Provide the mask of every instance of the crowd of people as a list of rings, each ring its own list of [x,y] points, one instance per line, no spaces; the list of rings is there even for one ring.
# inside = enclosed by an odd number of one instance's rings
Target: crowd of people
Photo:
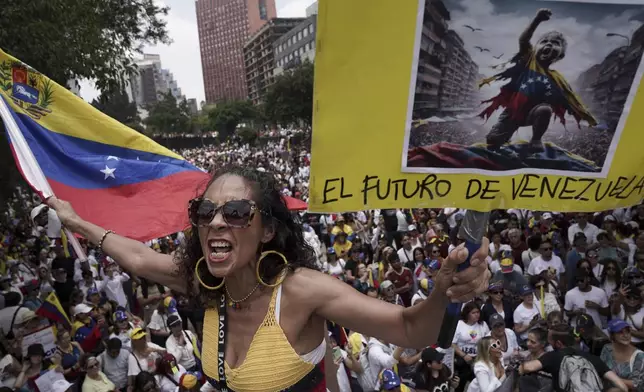
[[[489,254],[486,261],[493,275],[487,293],[463,305],[454,337],[421,350],[393,346],[388,342],[353,332],[329,322],[328,350],[332,352],[338,391],[534,391],[603,390],[644,391],[644,229],[644,204],[633,207],[591,214],[517,210],[493,210],[488,221]],[[26,191],[20,189],[4,210],[0,224],[0,345],[0,371],[3,389],[27,391],[139,392],[210,391],[201,369],[200,345],[204,312],[178,293],[128,273],[94,247],[82,241],[87,258],[83,260],[71,251],[54,212]],[[416,306],[430,296],[445,257],[461,243],[458,234],[466,210],[446,209],[374,210],[337,214],[298,213],[305,239],[315,249],[318,268],[368,296],[406,307]],[[205,170],[234,162],[276,174],[283,194],[307,201],[310,157],[309,147],[281,138],[256,146],[227,142],[220,145],[179,151],[184,157]],[[171,253],[182,246],[182,232],[146,243],[159,252]]]

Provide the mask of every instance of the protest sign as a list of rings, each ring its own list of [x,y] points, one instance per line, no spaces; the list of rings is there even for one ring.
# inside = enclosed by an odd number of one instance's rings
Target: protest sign
[[[45,352],[45,357],[47,358],[51,357],[54,353],[56,349],[56,340],[54,332],[52,327],[48,327],[32,333],[31,333],[22,337],[22,349],[23,357],[26,357],[28,347],[33,344],[42,344]]]
[[[51,369],[37,378],[35,381],[35,383],[38,388],[39,392],[48,392],[53,391],[53,385],[55,381],[61,380],[65,380],[64,376],[61,372],[57,372],[55,369]]]
[[[643,72],[641,64],[644,41],[644,6],[610,1],[468,0],[429,0],[386,2],[326,0],[319,7],[309,210],[319,212],[334,212],[375,208],[436,207],[464,207],[483,211],[495,208],[521,208],[564,211],[593,211],[637,204],[644,195],[644,137],[638,129],[644,122],[644,100],[638,89]]]

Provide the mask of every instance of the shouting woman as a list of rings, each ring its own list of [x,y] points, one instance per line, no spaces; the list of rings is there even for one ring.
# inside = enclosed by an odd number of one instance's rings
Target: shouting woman
[[[172,255],[159,254],[138,241],[132,240],[90,223],[77,215],[69,203],[55,199],[49,201],[66,227],[95,243],[126,270],[201,300],[206,310],[204,324],[202,354],[204,372],[215,389],[231,389],[237,391],[325,390],[324,364],[326,327],[325,320],[330,320],[351,330],[401,346],[420,349],[434,343],[441,327],[442,317],[450,300],[465,302],[486,289],[490,274],[485,263],[489,241],[484,240],[480,249],[472,256],[471,267],[457,273],[457,266],[467,258],[467,251],[462,247],[452,252],[435,278],[435,290],[423,303],[411,308],[403,308],[364,295],[343,282],[316,270],[313,250],[304,240],[301,224],[295,221],[279,191],[275,178],[271,174],[250,168],[228,167],[215,173],[201,196],[190,202],[187,211],[191,224],[184,248]]]

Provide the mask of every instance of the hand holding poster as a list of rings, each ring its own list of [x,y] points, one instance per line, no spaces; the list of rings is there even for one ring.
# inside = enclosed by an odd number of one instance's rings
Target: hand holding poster
[[[482,211],[497,208],[525,208],[537,210],[593,211],[637,204],[644,195],[644,156],[639,126],[644,120],[644,103],[638,89],[642,76],[642,53],[644,49],[644,5],[612,1],[466,0],[424,0],[404,2],[381,2],[328,0],[320,4],[316,65],[314,130],[310,210],[329,212],[374,208],[437,207],[458,206]],[[360,147],[338,158],[338,144]]]

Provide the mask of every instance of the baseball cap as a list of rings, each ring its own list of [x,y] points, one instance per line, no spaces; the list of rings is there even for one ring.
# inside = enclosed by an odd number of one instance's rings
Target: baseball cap
[[[178,315],[174,314],[173,314],[168,317],[167,322],[168,326],[171,327],[182,324],[182,320],[181,319]]]
[[[432,347],[428,347],[422,351],[421,357],[421,361],[424,363],[429,363],[433,361],[440,362],[444,358],[444,354],[439,352],[434,348]]]
[[[533,293],[533,289],[528,285],[524,285],[519,288],[519,292],[520,296],[524,296]]]
[[[380,288],[382,289],[386,289],[394,285],[393,284],[390,280],[385,280],[380,284]]]
[[[381,374],[382,380],[382,387],[386,390],[391,390],[400,386],[401,382],[400,379],[393,370],[389,369],[384,369]]]
[[[87,314],[91,312],[93,308],[88,305],[83,303],[79,304],[74,307],[72,312],[74,317],[80,314]]]
[[[489,286],[488,287],[488,291],[492,291],[501,290],[503,289],[503,282],[501,281],[496,281],[494,282],[490,282]]]
[[[512,273],[514,264],[513,260],[510,256],[509,258],[503,258],[500,263],[500,266],[502,273]]]
[[[609,221],[616,222],[616,218],[612,215],[606,215],[603,220],[604,222]]]
[[[328,247],[327,250],[327,254],[334,254],[336,253],[334,248],[332,247]]]
[[[503,317],[499,314],[498,313],[494,313],[489,317],[488,324],[489,327],[492,328],[499,325],[505,325],[505,321]]]
[[[130,334],[130,338],[133,340],[137,340],[145,337],[147,334],[144,329],[140,328],[134,328]]]
[[[116,322],[120,322],[128,320],[128,316],[126,312],[123,310],[116,310],[114,314],[114,319]]]
[[[608,331],[611,333],[616,333],[620,332],[626,328],[630,328],[630,325],[623,320],[619,319],[613,319],[608,322]]]
[[[15,319],[15,324],[22,324],[34,319],[37,317],[34,311],[29,310],[25,310],[27,311],[19,312]]]
[[[408,226],[408,231],[412,231],[417,230],[417,227],[414,225],[412,224]]]
[[[573,240],[573,244],[577,242],[578,240],[583,239],[587,239],[586,235],[582,232],[577,232],[574,236]]]
[[[546,220],[551,219],[553,219],[553,217],[551,213],[547,212],[542,214],[542,219]]]
[[[426,291],[430,292],[432,291],[434,287],[434,283],[433,280],[425,278],[424,278],[420,280],[419,284],[422,289]]]
[[[163,301],[164,305],[168,310],[170,313],[174,313],[177,311],[176,306],[177,306],[176,301],[173,297],[169,296],[163,299],[165,300]]]
[[[100,294],[97,288],[93,287],[92,287],[88,289],[86,297],[88,299],[91,297],[89,296]]]
[[[181,375],[179,383],[183,388],[187,389],[191,389],[195,387],[197,385],[198,379],[194,374],[188,372]]]

